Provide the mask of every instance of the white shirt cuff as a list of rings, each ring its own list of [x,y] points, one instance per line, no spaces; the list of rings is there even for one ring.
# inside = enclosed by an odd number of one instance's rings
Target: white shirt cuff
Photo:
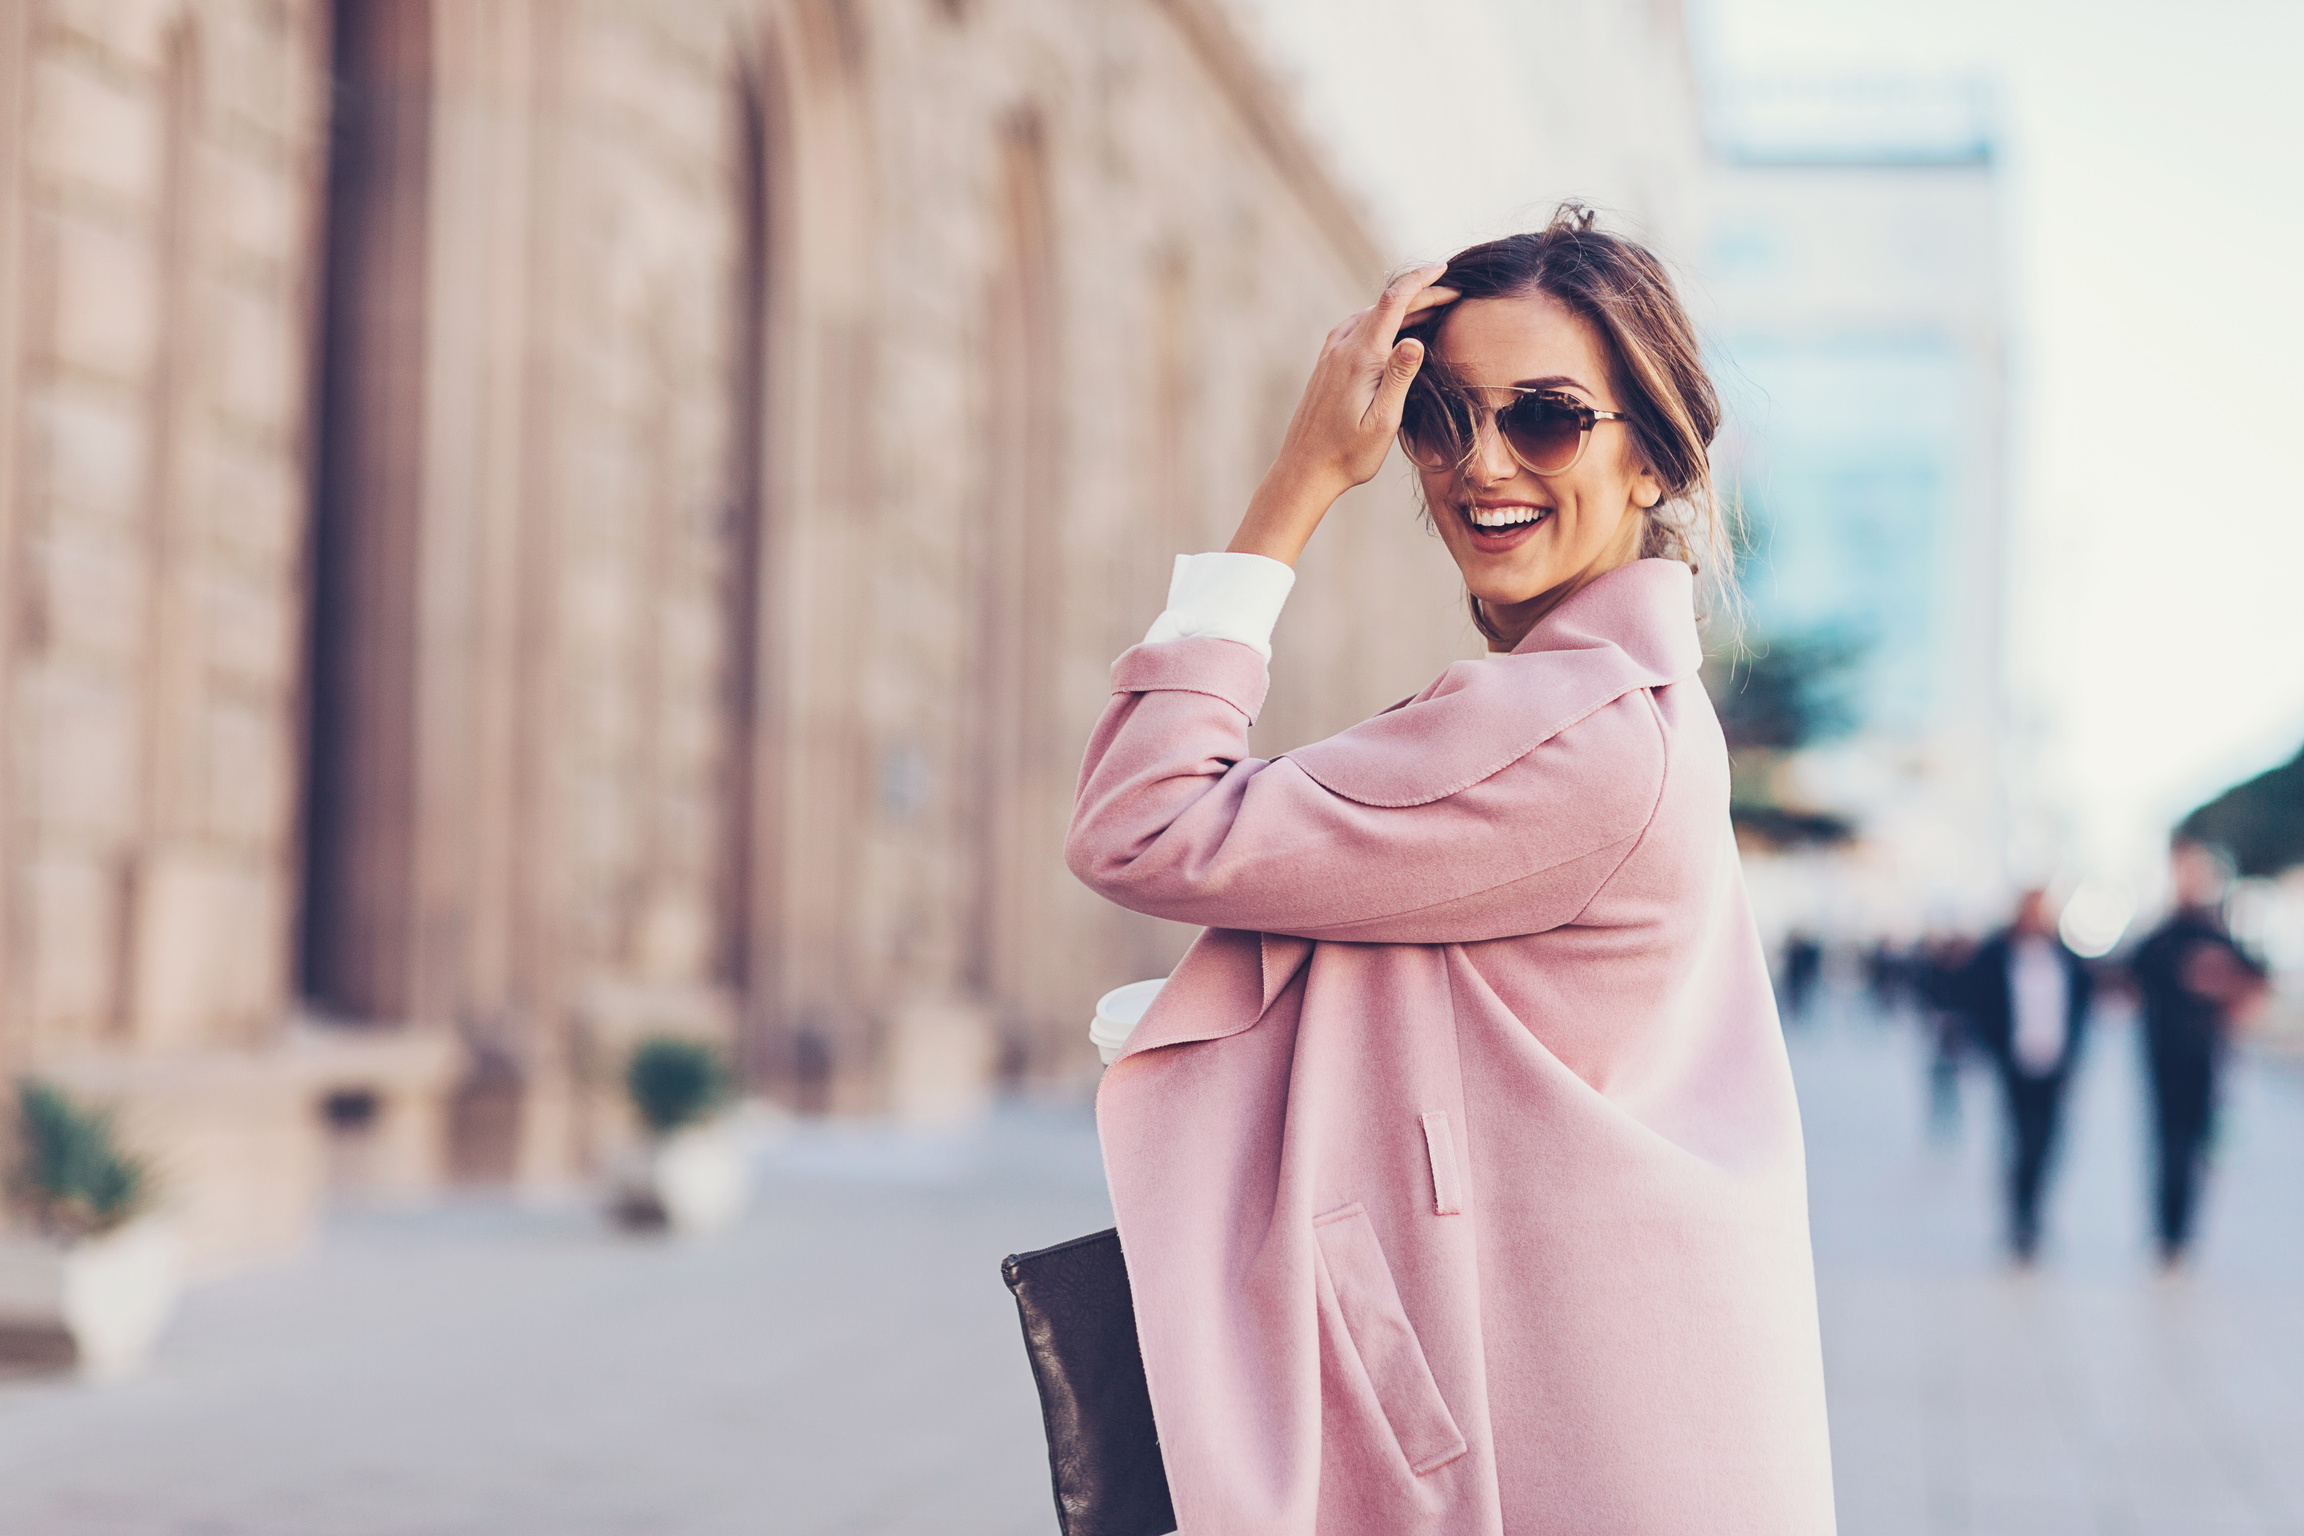
[[[1271,633],[1295,581],[1295,572],[1288,564],[1259,555],[1233,552],[1210,552],[1176,557],[1166,608],[1145,635],[1145,643],[1191,638],[1224,638],[1250,647],[1269,663]]]

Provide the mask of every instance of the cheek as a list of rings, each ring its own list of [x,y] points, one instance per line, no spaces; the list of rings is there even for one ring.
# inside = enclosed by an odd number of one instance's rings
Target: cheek
[[[1453,477],[1445,474],[1434,474],[1419,470],[1417,474],[1425,509],[1436,523],[1443,521],[1450,513],[1455,489]]]
[[[1611,531],[1622,517],[1635,513],[1635,465],[1604,459],[1598,463],[1579,465],[1575,477],[1574,498],[1578,518],[1594,531]]]
[[[1612,451],[1606,461],[1608,478],[1615,494],[1628,503],[1633,502],[1645,469],[1645,461],[1640,457],[1628,431],[1619,431]]]

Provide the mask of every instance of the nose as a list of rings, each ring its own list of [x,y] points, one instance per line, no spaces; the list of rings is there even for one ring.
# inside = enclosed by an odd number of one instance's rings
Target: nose
[[[1476,487],[1485,488],[1513,478],[1519,472],[1519,466],[1502,439],[1493,414],[1483,412],[1475,424],[1475,439],[1464,470],[1467,480]]]

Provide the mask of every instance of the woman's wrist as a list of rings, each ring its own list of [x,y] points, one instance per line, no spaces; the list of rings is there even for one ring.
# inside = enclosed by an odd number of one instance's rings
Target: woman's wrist
[[[1342,483],[1330,484],[1327,477],[1303,474],[1283,461],[1275,463],[1255,492],[1228,550],[1265,556],[1292,567],[1330,507],[1350,486]]]

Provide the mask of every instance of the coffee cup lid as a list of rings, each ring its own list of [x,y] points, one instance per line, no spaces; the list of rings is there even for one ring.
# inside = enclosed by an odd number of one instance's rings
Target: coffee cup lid
[[[1099,999],[1090,1028],[1091,1038],[1099,1043],[1117,1044],[1124,1041],[1145,1013],[1165,982],[1165,977],[1133,982],[1109,991]]]

